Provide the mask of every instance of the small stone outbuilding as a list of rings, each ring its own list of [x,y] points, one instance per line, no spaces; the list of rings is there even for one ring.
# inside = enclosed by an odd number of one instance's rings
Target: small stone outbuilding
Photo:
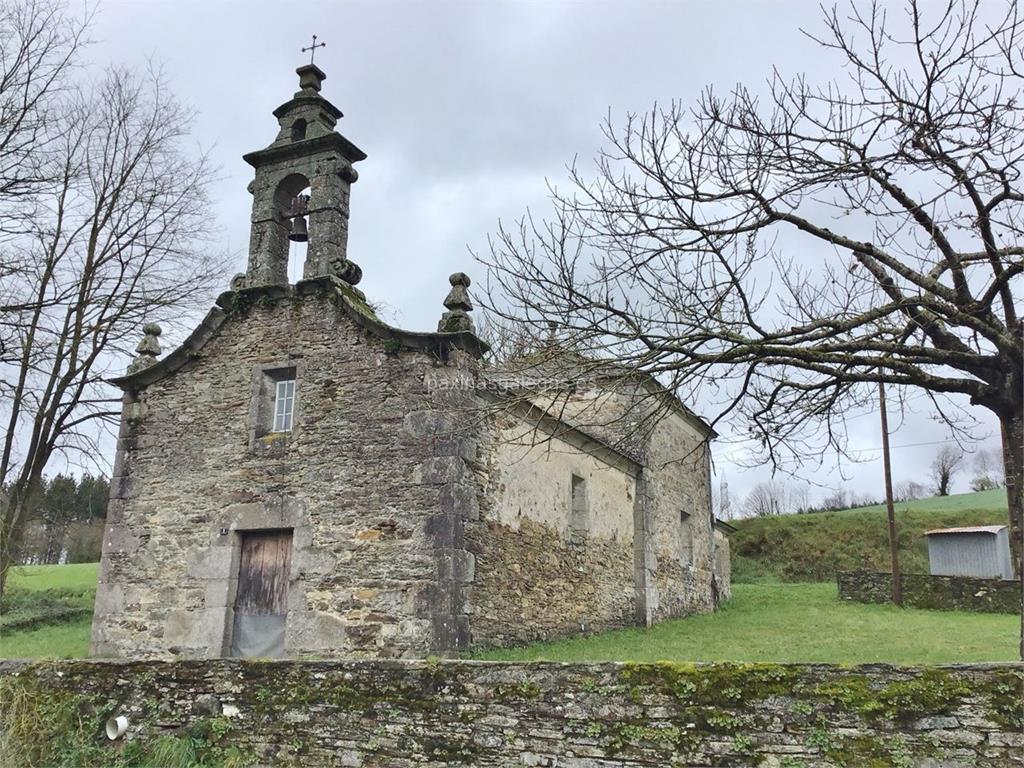
[[[554,410],[549,396],[530,389],[516,364],[493,365],[470,317],[469,277],[453,274],[437,332],[409,332],[382,322],[357,286],[362,273],[347,253],[350,192],[364,153],[334,129],[342,113],[320,94],[325,73],[312,64],[299,68],[300,90],[276,111],[280,132],[268,147],[244,157],[255,170],[249,263],[185,342],[161,358],[158,327],[149,325],[129,373],[116,381],[124,398],[93,629],[93,653],[100,656],[161,656],[414,657],[560,637],[712,610],[728,591],[728,563],[710,511],[709,426],[651,380],[593,366],[586,378],[564,380],[574,356],[554,341],[538,354],[548,364],[558,363],[573,407]],[[625,438],[622,415],[651,393],[660,405],[656,423]],[[288,284],[289,243],[308,242],[302,280]],[[600,418],[577,419],[584,408]]]

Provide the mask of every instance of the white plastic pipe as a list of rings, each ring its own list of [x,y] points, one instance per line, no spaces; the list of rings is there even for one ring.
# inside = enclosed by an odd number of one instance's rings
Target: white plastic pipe
[[[118,716],[109,718],[105,727],[107,738],[112,741],[119,739],[124,736],[130,723],[126,717],[120,715]]]

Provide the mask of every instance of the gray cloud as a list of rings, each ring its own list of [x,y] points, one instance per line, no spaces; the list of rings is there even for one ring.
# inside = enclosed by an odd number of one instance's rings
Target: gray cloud
[[[740,81],[759,88],[773,67],[825,80],[842,74],[799,30],[817,24],[817,2],[576,2],[572,3],[424,2],[107,2],[99,16],[93,60],[142,64],[150,57],[163,64],[177,93],[199,111],[195,135],[200,144],[212,148],[223,173],[215,185],[215,214],[238,269],[244,268],[250,200],[245,188],[252,174],[240,155],[271,142],[277,127],[271,111],[297,88],[294,68],[306,60],[299,50],[315,31],[327,44],[316,61],[328,74],[324,93],[347,114],[338,128],[368,153],[353,191],[350,254],[364,269],[363,287],[371,299],[391,307],[397,322],[417,330],[435,326],[450,273],[459,269],[481,278],[467,248],[482,248],[499,218],[511,220],[529,208],[544,211],[547,180],[558,182],[574,156],[586,163],[601,144],[600,123],[610,108],[614,116],[674,99],[693,102],[706,84],[727,90]],[[922,408],[902,425],[894,445],[941,440],[945,431]],[[921,477],[931,449],[915,448],[897,454],[896,479]],[[851,441],[866,448],[878,445],[877,418],[870,414],[852,422]],[[879,461],[848,469],[859,490],[881,489]],[[739,493],[766,475],[764,470],[741,473],[724,457],[717,463]],[[815,477],[828,485],[842,481],[834,472]],[[987,432],[994,424],[980,411]],[[735,450],[723,445],[722,458]]]

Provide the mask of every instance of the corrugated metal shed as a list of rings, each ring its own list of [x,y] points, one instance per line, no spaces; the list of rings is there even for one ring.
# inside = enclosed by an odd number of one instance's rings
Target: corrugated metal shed
[[[925,532],[925,535],[942,534],[973,533],[988,533],[997,534],[1002,530],[1006,529],[1006,525],[990,525],[988,526],[956,527],[941,529],[933,529]]]
[[[982,578],[994,578],[1013,579],[1013,572],[1007,527],[1003,525],[963,527],[930,530],[925,533],[928,539],[930,574],[935,575],[964,576]]]

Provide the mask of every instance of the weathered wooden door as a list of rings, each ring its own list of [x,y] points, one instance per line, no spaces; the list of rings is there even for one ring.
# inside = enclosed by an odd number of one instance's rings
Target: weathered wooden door
[[[240,562],[234,612],[231,655],[238,657],[281,657],[284,652],[285,627],[288,608],[288,588],[292,542],[292,531],[252,531],[242,534]]]

